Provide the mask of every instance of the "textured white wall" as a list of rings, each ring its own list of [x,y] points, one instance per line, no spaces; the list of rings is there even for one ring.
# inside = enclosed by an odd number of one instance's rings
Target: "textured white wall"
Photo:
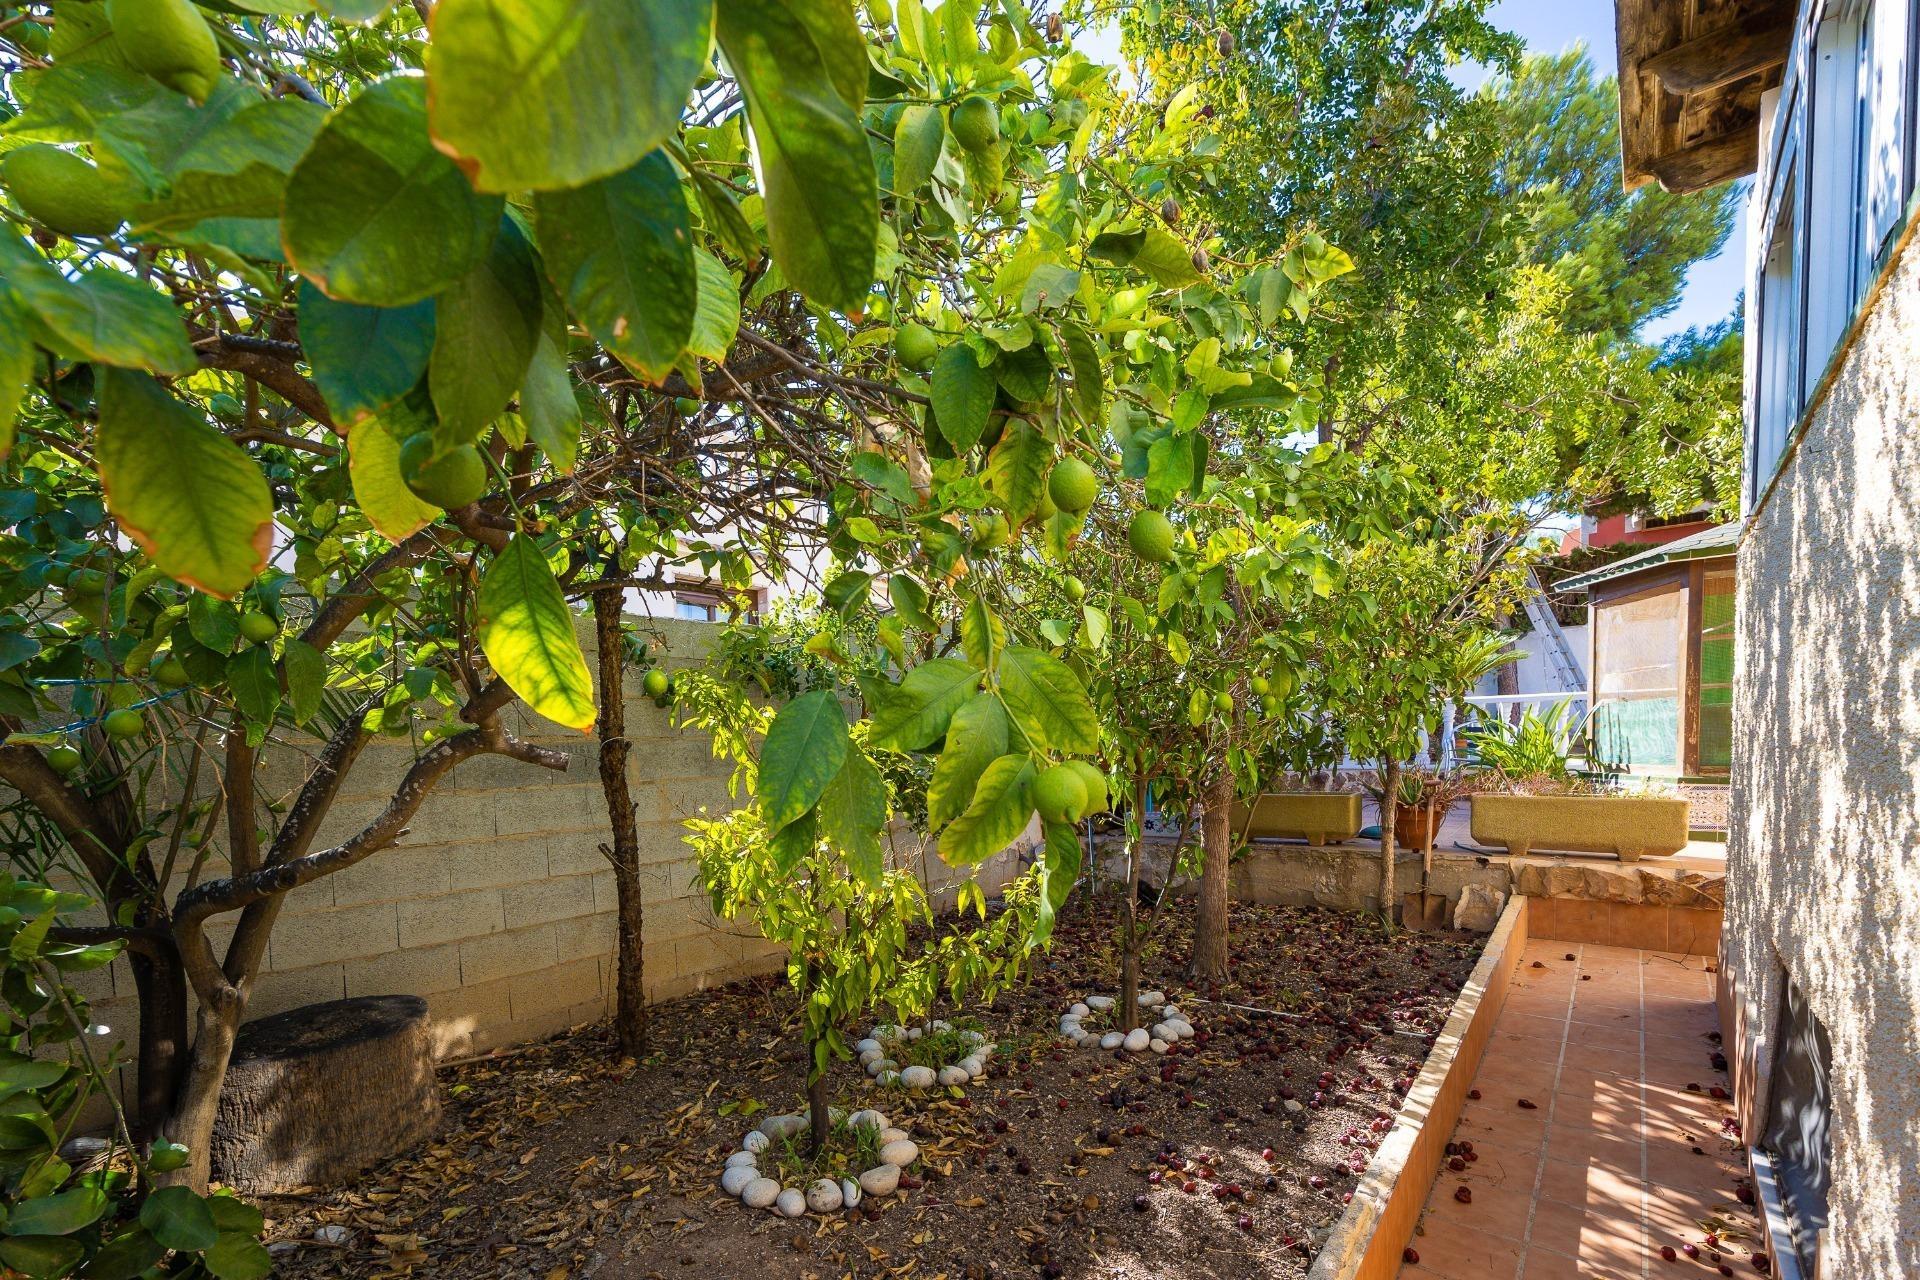
[[[1920,254],[1910,240],[1769,500],[1757,512],[1740,552],[1735,747],[1727,906],[1722,946],[1732,1015],[1742,1026],[1741,1087],[1761,1117],[1786,974],[1802,989],[1833,1040],[1832,1217],[1826,1280],[1920,1277]]]

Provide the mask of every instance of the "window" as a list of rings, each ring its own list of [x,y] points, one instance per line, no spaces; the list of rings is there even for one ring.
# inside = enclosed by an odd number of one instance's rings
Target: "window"
[[[1629,769],[1677,772],[1681,764],[1681,698],[1685,683],[1687,594],[1683,587],[1673,585],[1615,600],[1595,601],[1593,608],[1594,700],[1593,729],[1598,760]]]
[[[717,598],[701,593],[679,591],[675,593],[674,617],[684,620],[713,622],[721,619],[721,607]]]
[[[1698,681],[1696,711],[1695,759],[1690,772],[1725,771],[1731,766],[1734,641],[1735,574],[1728,570],[1707,572],[1702,576],[1698,610]]]
[[[1802,321],[1799,244],[1796,233],[1795,176],[1790,169],[1784,177],[1760,277],[1758,293],[1758,333],[1751,428],[1747,448],[1747,504],[1750,508],[1765,488],[1784,450],[1787,435],[1799,412]]]

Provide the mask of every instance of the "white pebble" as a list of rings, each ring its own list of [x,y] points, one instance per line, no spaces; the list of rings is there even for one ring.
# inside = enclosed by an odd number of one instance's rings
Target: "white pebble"
[[[775,1211],[786,1218],[796,1218],[804,1214],[807,1209],[806,1196],[797,1188],[785,1188],[780,1191],[775,1201]]]
[[[891,1194],[898,1188],[900,1177],[900,1169],[892,1164],[883,1163],[860,1174],[858,1181],[861,1191],[866,1195],[878,1198],[883,1198]]]
[[[1160,991],[1150,991],[1137,996],[1137,1002],[1143,1006],[1158,1006],[1166,1003],[1166,996]]]
[[[767,1135],[756,1129],[748,1132],[743,1140],[743,1149],[749,1152],[760,1153],[768,1149],[770,1141]]]
[[[1168,1004],[1162,1007],[1159,1011],[1159,1015],[1162,1020],[1170,1020],[1182,1017],[1178,1005]]]
[[[972,1072],[964,1066],[949,1065],[941,1068],[937,1076],[938,1083],[944,1087],[964,1086],[972,1079]]]
[[[907,1030],[905,1038],[909,1040],[918,1040],[922,1038],[925,1030],[921,1027],[914,1027]]]
[[[883,1051],[883,1047],[877,1039],[871,1037],[860,1040],[856,1045],[856,1051],[863,1054],[874,1051]]]
[[[1116,1002],[1113,997],[1103,995],[1089,996],[1084,1002],[1093,1009],[1104,1011],[1112,1008]]]
[[[829,1178],[822,1178],[810,1184],[805,1192],[805,1203],[808,1210],[817,1213],[830,1213],[842,1208],[843,1197],[840,1185],[836,1180]]]
[[[923,1090],[934,1086],[937,1081],[936,1073],[929,1067],[918,1065],[913,1065],[900,1070],[900,1084],[905,1088],[912,1090]]]
[[[1076,1018],[1083,1018],[1087,1016],[1091,1013],[1091,1009],[1089,1005],[1083,1002],[1076,1002],[1071,1007],[1069,1011],[1070,1015]]]
[[[860,1183],[851,1178],[841,1178],[840,1184],[843,1206],[849,1208],[857,1207],[861,1201],[863,1194]]]
[[[879,1154],[884,1163],[900,1168],[904,1168],[910,1165],[918,1158],[919,1150],[916,1144],[910,1140],[902,1139],[888,1143],[881,1147]]]
[[[907,1140],[909,1136],[905,1130],[895,1127],[887,1127],[882,1130],[877,1139],[879,1145],[884,1146],[890,1143]]]
[[[809,1119],[803,1114],[785,1114],[768,1117],[759,1124],[758,1130],[772,1140],[777,1140],[793,1136],[807,1129]]]
[[[1098,1047],[1103,1050],[1110,1050],[1121,1046],[1125,1040],[1123,1034],[1117,1031],[1111,1031],[1104,1034],[1099,1038]]]
[[[777,1181],[770,1178],[760,1177],[749,1182],[740,1193],[743,1203],[752,1208],[766,1208],[774,1204],[781,1191],[781,1186]]]
[[[725,1165],[730,1168],[742,1166],[750,1168],[757,1168],[757,1153],[744,1149],[732,1153],[726,1158]]]
[[[1149,1049],[1154,1053],[1158,1055],[1163,1055],[1168,1052],[1170,1046],[1166,1040],[1156,1037],[1149,1040]]]
[[[720,1184],[724,1192],[731,1196],[740,1196],[749,1185],[760,1178],[758,1170],[750,1166],[734,1165],[725,1169],[721,1177]]]
[[[1127,1051],[1136,1053],[1144,1051],[1148,1048],[1151,1038],[1147,1030],[1141,1028],[1137,1028],[1125,1035],[1123,1046]]]
[[[877,1130],[883,1130],[888,1127],[887,1119],[884,1114],[874,1109],[865,1109],[857,1112],[850,1116],[847,1123],[849,1128],[871,1127]]]

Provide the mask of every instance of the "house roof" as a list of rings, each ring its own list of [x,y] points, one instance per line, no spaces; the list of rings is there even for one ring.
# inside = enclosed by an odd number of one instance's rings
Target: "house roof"
[[[1611,563],[1583,575],[1563,580],[1555,584],[1555,591],[1586,591],[1601,583],[1676,562],[1733,556],[1743,525],[1739,522],[1732,522],[1704,530],[1672,542],[1653,546],[1646,551]]]
[[[1796,0],[1616,0],[1619,97],[1624,185],[1631,190],[1653,180],[1675,194],[1696,191],[1753,173],[1757,169],[1760,94],[1780,85],[1794,27]]]

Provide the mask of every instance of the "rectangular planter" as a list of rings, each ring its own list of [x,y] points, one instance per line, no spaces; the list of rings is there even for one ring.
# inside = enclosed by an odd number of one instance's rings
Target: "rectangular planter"
[[[1471,802],[1471,833],[1476,844],[1505,847],[1511,855],[1524,855],[1536,849],[1617,854],[1622,862],[1634,862],[1645,856],[1667,856],[1683,851],[1689,840],[1689,803],[1684,799],[1660,796],[1611,795],[1591,796],[1551,796],[1475,794]]]
[[[1315,846],[1352,838],[1362,826],[1362,796],[1357,792],[1283,792],[1259,794],[1251,807],[1236,802],[1232,816],[1233,830],[1243,839],[1299,838]]]

